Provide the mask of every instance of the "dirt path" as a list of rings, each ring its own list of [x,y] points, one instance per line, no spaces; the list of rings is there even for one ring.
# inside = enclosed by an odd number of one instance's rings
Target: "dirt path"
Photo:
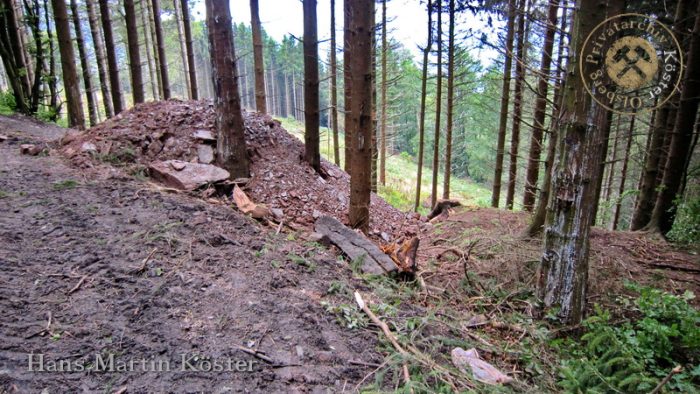
[[[129,392],[338,392],[352,389],[371,369],[350,364],[351,359],[372,363],[381,362],[372,333],[345,330],[318,304],[333,280],[351,280],[348,268],[325,249],[292,240],[267,229],[227,207],[209,204],[185,195],[164,194],[114,171],[98,176],[96,172],[72,169],[56,156],[19,156],[19,143],[29,140],[40,141],[59,136],[61,132],[29,121],[0,117],[0,133],[12,137],[0,145],[0,364],[0,391],[19,392],[115,392],[127,387]],[[259,350],[275,363],[294,366],[275,366],[236,349],[239,345]],[[95,371],[112,357],[115,369],[131,359],[130,371]],[[29,371],[29,354],[34,352],[34,370],[43,367],[45,372]],[[61,359],[65,372],[48,371]],[[209,371],[216,359],[225,371]],[[235,371],[252,365],[253,372]],[[37,355],[44,354],[43,365]],[[211,363],[195,361],[208,358]]]

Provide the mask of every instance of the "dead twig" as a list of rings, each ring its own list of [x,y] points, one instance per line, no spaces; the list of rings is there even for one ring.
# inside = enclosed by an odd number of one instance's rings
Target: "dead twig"
[[[69,290],[67,294],[69,295],[77,291],[83,284],[88,277],[89,276],[85,275],[79,281],[73,288]]]
[[[652,394],[656,394],[660,392],[663,387],[674,375],[679,373],[682,371],[682,367],[679,365],[675,367],[669,372],[669,374],[649,393]]]
[[[301,364],[284,364],[278,363],[269,357],[263,354],[261,351],[247,348],[243,346],[237,345],[236,348],[241,351],[259,359],[271,365],[272,367],[277,368],[293,366],[301,366]]]
[[[143,272],[146,268],[147,263],[149,262],[151,258],[157,250],[157,248],[154,248],[145,259],[144,259],[139,267],[132,269],[130,273],[135,274],[139,274]],[[191,248],[190,250],[190,257],[191,255]]]
[[[408,356],[408,352],[399,344],[396,338],[389,328],[387,324],[382,321],[372,312],[364,301],[360,293],[356,291],[355,294],[355,299],[358,305],[379,328],[380,328],[396,350],[403,356]],[[405,382],[408,387],[409,385],[410,392],[413,393],[413,390],[410,386],[410,376],[406,362],[404,360],[402,368]]]

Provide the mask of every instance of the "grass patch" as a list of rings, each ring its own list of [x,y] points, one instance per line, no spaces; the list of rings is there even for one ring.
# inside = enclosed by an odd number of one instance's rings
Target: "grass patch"
[[[52,183],[52,188],[57,191],[67,190],[76,188],[79,184],[77,181],[70,179],[66,180],[65,180]]]
[[[413,209],[415,198],[415,189],[417,181],[417,169],[412,157],[406,154],[387,156],[386,169],[387,184],[379,187],[378,194],[394,207],[406,211]],[[491,190],[470,180],[453,176],[451,180],[451,198],[456,198],[466,205],[479,206],[490,206]],[[424,167],[422,172],[421,205],[418,210],[422,213],[428,213],[428,208],[422,204],[429,200],[432,178],[432,172],[430,168]],[[333,162],[333,154],[332,135],[327,127],[320,127],[321,140],[320,147],[321,155],[326,159]],[[303,141],[304,124],[292,118],[281,118],[282,126],[293,135]],[[340,133],[339,138],[340,163],[344,163],[344,133]],[[438,173],[438,196],[442,196],[443,173]]]

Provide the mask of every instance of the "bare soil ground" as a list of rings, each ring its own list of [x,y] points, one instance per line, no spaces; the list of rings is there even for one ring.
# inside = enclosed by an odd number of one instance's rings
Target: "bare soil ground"
[[[58,156],[20,156],[19,143],[41,143],[59,136],[63,131],[22,118],[0,117],[0,133],[11,137],[0,145],[0,298],[0,392],[115,392],[128,387],[128,392],[336,392],[354,387],[371,369],[348,361],[380,362],[382,357],[375,352],[376,336],[369,331],[351,332],[340,327],[319,303],[333,280],[351,280],[351,271],[330,252],[315,244],[306,244],[269,229],[223,205],[213,205],[187,195],[162,193],[118,171],[106,168],[74,169]],[[173,372],[28,372],[29,353],[44,354],[47,360],[65,359],[90,365],[98,354],[120,360],[151,358],[170,360]],[[232,372],[180,371],[181,354],[255,361],[254,372]],[[261,350],[276,366],[236,349]]]

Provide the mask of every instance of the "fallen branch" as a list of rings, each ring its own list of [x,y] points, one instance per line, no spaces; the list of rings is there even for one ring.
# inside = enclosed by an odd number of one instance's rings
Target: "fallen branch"
[[[387,324],[380,320],[370,309],[363,299],[360,293],[356,291],[355,294],[355,299],[358,305],[378,327],[379,326],[385,335],[389,340],[395,349],[403,356],[408,356],[408,352],[399,344],[396,338],[389,328]],[[402,367],[405,384],[410,387],[410,392],[413,393],[413,389],[410,386],[410,376],[405,359]]]
[[[649,393],[652,394],[656,394],[660,392],[663,387],[674,375],[679,373],[682,371],[682,367],[679,365],[675,367],[669,372],[669,374]]]
[[[79,281],[73,288],[69,290],[67,294],[69,295],[75,292],[80,288],[87,278],[89,276],[85,275]]]
[[[301,364],[283,364],[275,362],[275,361],[261,352],[257,350],[247,348],[243,346],[237,345],[236,344],[236,348],[241,351],[257,358],[269,364],[273,367],[276,368],[294,366],[301,366]]]
[[[157,251],[157,248],[154,248],[145,259],[144,258],[141,264],[138,268],[132,269],[130,273],[137,274],[138,274],[144,271],[148,262],[156,251]]]

